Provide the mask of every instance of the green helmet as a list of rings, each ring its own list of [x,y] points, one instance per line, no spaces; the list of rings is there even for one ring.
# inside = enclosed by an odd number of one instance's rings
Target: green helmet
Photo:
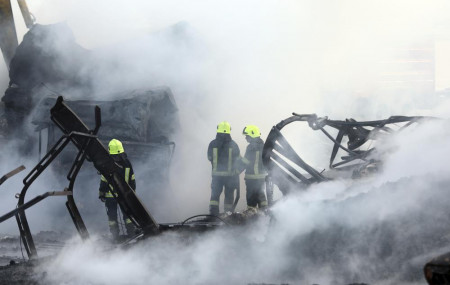
[[[223,133],[230,134],[231,130],[231,127],[229,123],[225,121],[221,122],[217,125],[217,133]]]
[[[243,130],[243,135],[247,135],[253,138],[256,138],[261,136],[260,131],[258,127],[254,125],[247,125]]]
[[[124,152],[124,149],[122,144],[119,140],[115,139],[112,139],[109,143],[109,153],[112,155],[119,154]]]

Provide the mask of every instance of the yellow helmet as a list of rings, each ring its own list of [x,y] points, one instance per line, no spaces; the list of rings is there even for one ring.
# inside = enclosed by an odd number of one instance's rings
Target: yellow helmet
[[[258,127],[254,125],[248,125],[244,128],[243,133],[243,135],[247,135],[253,138],[256,138],[261,136],[260,131]]]
[[[124,149],[122,144],[119,140],[115,139],[112,139],[109,143],[109,153],[112,155],[119,154],[124,152]]]
[[[225,121],[221,122],[217,125],[217,133],[223,133],[230,134],[231,130],[231,127],[229,123]]]

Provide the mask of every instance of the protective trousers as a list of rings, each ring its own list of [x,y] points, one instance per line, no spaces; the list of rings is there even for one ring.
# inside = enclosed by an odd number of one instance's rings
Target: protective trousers
[[[118,204],[115,198],[106,198],[105,203],[108,218],[110,231],[113,236],[116,240],[119,236],[120,230],[119,231],[118,218],[118,214],[117,212],[118,208]],[[126,214],[122,212],[123,221],[124,221],[128,237],[129,236],[133,235],[135,231],[135,227],[132,223],[131,221]]]
[[[257,207],[262,208],[267,207],[268,203],[264,192],[265,184],[265,179],[245,179],[246,187],[246,194],[247,206],[250,207]]]
[[[209,210],[211,215],[219,215],[219,207],[220,195],[225,187],[224,211],[232,211],[234,199],[234,190],[238,188],[239,182],[239,176],[235,175],[236,176],[212,176],[211,189],[211,194],[210,205]]]

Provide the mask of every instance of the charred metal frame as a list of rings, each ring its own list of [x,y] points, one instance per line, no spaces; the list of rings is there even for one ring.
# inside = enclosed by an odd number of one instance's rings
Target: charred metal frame
[[[168,223],[158,224],[132,189],[125,181],[120,169],[98,138],[97,133],[101,125],[101,112],[99,107],[95,106],[95,122],[96,126],[94,130],[90,130],[81,120],[65,103],[61,95],[50,111],[51,119],[62,131],[63,135],[23,180],[24,186],[21,192],[16,196],[19,200],[15,209],[0,217],[0,223],[15,216],[18,224],[21,238],[29,258],[37,258],[37,252],[26,216],[24,211],[50,196],[67,196],[66,206],[80,237],[84,240],[89,239],[89,234],[73,198],[73,191],[75,180],[80,169],[85,160],[92,162],[97,171],[112,185],[116,192],[114,197],[117,201],[121,209],[141,232],[130,239],[123,242],[120,246],[127,246],[139,240],[170,230],[189,232],[202,232],[220,226],[231,224],[242,224],[243,217],[249,217],[253,215],[241,215],[234,213],[227,217],[228,222],[224,222],[223,218],[209,215],[198,215],[191,217],[180,223]],[[62,191],[47,192],[24,203],[26,193],[29,187],[63,150],[71,142],[78,148],[78,153],[68,174],[69,186]],[[7,174],[5,180],[23,168],[19,168]],[[199,217],[205,217],[202,219],[191,220]]]
[[[121,208],[137,227],[141,228],[145,235],[157,233],[159,226],[136,195],[120,174],[120,169],[111,157],[106,149],[97,138],[97,133],[101,125],[101,112],[99,106],[95,107],[95,119],[96,125],[94,130],[90,130],[71,109],[67,107],[60,95],[55,105],[50,111],[52,121],[62,130],[63,135],[23,180],[24,187],[18,196],[17,208],[0,217],[0,223],[14,216],[16,217],[21,238],[29,258],[37,257],[37,252],[26,216],[25,210],[50,196],[67,195],[66,206],[77,230],[82,239],[85,240],[89,238],[89,234],[73,198],[73,189],[77,175],[85,159],[92,161],[97,169],[117,191],[116,198]],[[43,172],[68,144],[70,141],[78,148],[78,153],[67,176],[70,185],[62,191],[47,192],[32,199],[25,203],[25,196],[28,189],[38,176]]]
[[[88,138],[81,136],[72,136],[71,141],[80,151],[87,145],[84,150],[88,160],[93,162],[94,167],[98,170],[113,187],[117,193],[116,199],[122,210],[128,215],[130,219],[137,227],[142,229],[145,234],[152,234],[158,232],[159,225],[157,223],[129,185],[125,181],[121,174],[120,167],[114,161],[107,150],[99,140],[98,138]],[[81,133],[85,134],[89,133],[89,129],[81,120],[64,102],[62,96],[59,96],[54,106],[50,111],[52,121],[61,129],[63,133],[67,135],[73,132]],[[100,108],[96,105],[96,121],[100,121]]]
[[[67,196],[66,206],[77,230],[81,238],[85,240],[89,238],[89,234],[76,205],[73,196],[73,189],[76,177],[86,157],[86,150],[89,146],[90,142],[95,138],[101,124],[100,111],[96,109],[96,128],[86,133],[73,132],[63,135],[40,161],[23,180],[24,187],[18,196],[18,203],[16,209],[0,217],[0,223],[15,215],[17,221],[21,238],[29,258],[37,257],[37,252],[25,213],[25,210],[50,196]],[[32,199],[25,203],[24,201],[27,190],[36,179],[51,163],[68,144],[68,143],[76,137],[84,137],[86,139],[83,145],[80,149],[70,170],[67,176],[70,185],[62,191],[47,192]]]
[[[306,163],[295,151],[283,135],[281,131],[285,126],[294,122],[307,122],[310,127],[314,130],[320,130],[334,143],[330,158],[329,169],[346,170],[355,168],[363,165],[369,163],[368,156],[374,151],[373,147],[366,150],[359,150],[357,149],[370,139],[375,139],[378,134],[383,133],[390,134],[395,131],[387,125],[407,122],[400,130],[422,119],[432,117],[412,116],[392,116],[387,119],[383,120],[368,121],[358,122],[353,119],[346,119],[345,121],[335,120],[329,120],[328,117],[319,117],[315,114],[299,114],[293,113],[291,117],[281,121],[277,125],[273,126],[266,140],[263,150],[263,163],[269,173],[266,181],[281,186],[280,190],[285,194],[285,189],[293,185],[302,189],[313,183],[326,181],[330,179]],[[339,130],[336,138],[332,137],[325,129],[326,125]],[[342,157],[342,161],[334,163],[337,153],[340,148],[348,154]],[[308,173],[308,177],[298,171],[292,164],[299,167]],[[346,135],[348,139],[347,147],[342,145],[342,140]],[[271,196],[271,187],[267,187],[268,191],[268,196]],[[359,163],[350,164],[358,159]],[[366,127],[372,127],[372,130],[366,129]]]
[[[125,181],[118,166],[98,138],[93,138],[86,149],[87,159],[92,162],[94,166],[106,179],[113,187],[117,193],[116,199],[121,209],[127,214],[130,219],[142,232],[134,238],[124,243],[133,242],[139,239],[155,235],[168,230],[203,231],[224,224],[220,222],[208,220],[201,220],[190,223],[185,222],[179,223],[168,223],[160,224],[156,222],[150,213],[132,189]],[[68,134],[75,131],[81,133],[87,133],[89,130],[80,119],[64,102],[62,97],[58,97],[56,104],[51,110],[51,120],[61,129],[63,133]],[[75,146],[80,149],[86,142],[86,138],[80,137],[72,137],[71,139]],[[210,216],[208,215],[199,215],[202,216]]]

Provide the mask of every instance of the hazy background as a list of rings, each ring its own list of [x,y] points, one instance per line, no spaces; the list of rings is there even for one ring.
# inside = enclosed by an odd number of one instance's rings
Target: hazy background
[[[447,14],[450,4],[446,1],[235,1],[86,1],[33,1],[27,4],[39,23],[48,24],[63,21],[72,29],[78,43],[85,48],[104,51],[104,57],[113,56],[117,64],[114,69],[98,71],[105,84],[98,86],[99,92],[159,86],[170,86],[180,110],[181,130],[176,139],[177,147],[172,167],[171,184],[174,195],[173,204],[168,206],[164,221],[179,221],[191,215],[207,213],[210,194],[210,165],[206,158],[207,144],[214,138],[217,123],[225,119],[232,124],[232,135],[244,153],[246,143],[240,132],[246,124],[260,125],[263,140],[273,125],[290,116],[291,112],[316,114],[334,119],[354,118],[358,120],[384,119],[391,115],[433,115],[448,119],[450,112],[450,103],[445,91],[450,85],[450,19]],[[242,250],[242,243],[231,233],[212,234],[194,241],[189,248],[178,244],[178,240],[145,245],[149,255],[137,257],[133,251],[120,260],[113,253],[104,265],[96,267],[95,251],[88,247],[64,253],[57,269],[67,275],[71,262],[91,260],[82,270],[87,279],[108,267],[130,269],[134,284],[150,279],[156,283],[209,283],[217,277],[225,284],[239,280],[267,282],[297,280],[309,269],[321,269],[324,284],[330,283],[337,271],[333,262],[307,263],[324,252],[312,253],[303,248],[293,257],[289,255],[292,240],[302,239],[311,232],[323,230],[325,236],[335,227],[352,229],[362,225],[369,225],[352,247],[344,245],[345,252],[355,250],[353,262],[345,261],[349,274],[374,265],[359,262],[369,255],[382,264],[379,252],[372,254],[359,250],[371,236],[374,245],[387,237],[374,235],[370,230],[388,221],[399,223],[406,221],[405,215],[416,215],[428,209],[428,204],[416,203],[430,199],[430,186],[442,203],[429,216],[433,218],[445,216],[447,166],[449,133],[445,124],[436,124],[399,138],[395,143],[398,147],[386,164],[386,171],[378,178],[360,187],[347,189],[349,181],[339,181],[319,186],[308,193],[283,202],[276,210],[278,225],[272,236],[264,236],[264,224],[241,234],[249,237],[247,250]],[[331,148],[323,148],[325,140],[308,129],[288,126],[285,134],[301,156],[318,169],[324,168]],[[30,210],[28,215],[33,231],[50,229],[46,217],[57,197]],[[16,202],[12,195],[21,189],[20,180],[25,176],[21,173],[2,185],[2,213],[12,209]],[[1,156],[1,174],[25,163],[29,171],[37,159],[18,157],[4,151]],[[333,206],[331,211],[321,202],[310,205],[308,201],[337,200],[371,190],[377,193],[351,203],[355,207]],[[434,246],[415,250],[407,248],[391,260],[392,264],[421,256],[416,268],[423,266],[424,252]],[[181,21],[184,38],[147,37]],[[49,173],[49,178],[37,183],[36,195],[58,186]],[[118,283],[128,282],[113,274],[99,276],[93,284],[114,280]],[[0,65],[0,89],[5,90],[8,82],[5,65]],[[12,220],[1,225],[0,232],[17,232],[16,223]],[[106,215],[96,218],[96,226],[106,231]],[[277,273],[288,264],[297,264],[285,277]],[[402,233],[392,230],[389,234],[392,240],[403,240]],[[82,277],[72,276],[74,284],[88,282]],[[260,262],[260,268],[252,270],[245,265]],[[138,189],[144,191],[145,186],[137,175]],[[244,189],[238,211],[245,207]],[[300,256],[308,256],[300,266],[292,260],[302,260]],[[375,274],[369,275],[356,281],[369,281]],[[97,181],[92,181],[93,191],[97,191]],[[348,217],[361,216],[357,223]],[[256,246],[265,239],[271,240],[262,246]],[[311,283],[321,280],[302,277]],[[395,197],[382,195],[393,191]],[[25,31],[22,25],[19,40]],[[413,234],[423,233],[420,227]],[[58,283],[58,275],[53,282]]]

